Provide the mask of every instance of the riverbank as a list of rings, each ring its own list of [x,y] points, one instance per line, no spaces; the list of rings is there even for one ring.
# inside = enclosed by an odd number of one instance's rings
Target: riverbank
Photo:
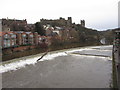
[[[95,46],[99,44],[90,45],[86,44],[82,45],[84,44],[80,45],[79,43],[68,43],[70,44],[65,44],[57,46],[51,46],[48,48],[42,48],[38,47],[33,49],[23,51],[15,52],[8,54],[6,54],[2,55],[2,62],[17,58],[23,57],[26,56],[34,55],[39,53],[43,53],[47,51],[49,48],[49,51],[53,51],[65,49],[74,48],[78,47],[91,46]]]

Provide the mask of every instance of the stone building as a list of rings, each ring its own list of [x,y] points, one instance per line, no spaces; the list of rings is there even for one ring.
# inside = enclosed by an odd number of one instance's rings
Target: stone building
[[[10,19],[7,18],[7,19],[4,18],[0,20],[2,27],[2,31],[20,31],[33,32],[35,31],[35,25],[33,24],[27,24],[27,20],[26,19],[22,20]]]
[[[49,19],[40,19],[40,21],[42,25],[47,25],[48,24],[54,27],[57,26],[64,26],[71,27],[75,25],[75,23],[72,23],[72,17],[68,17],[68,19],[66,21],[65,18],[60,17],[59,19],[51,20],[53,19],[47,20]],[[85,20],[80,20],[80,25],[83,27],[85,27]]]
[[[25,31],[30,32],[35,32],[35,24],[27,24],[27,26],[25,26]]]
[[[2,31],[25,31],[26,29],[27,23],[26,19],[24,20],[8,19],[8,18],[6,19],[2,19]]]
[[[9,18],[5,19],[3,17],[2,22],[2,31],[22,31],[26,30],[27,22],[25,18],[25,20],[21,20],[11,19],[7,19]]]
[[[66,19],[61,17],[59,19],[53,20],[44,19],[40,19],[41,24],[45,25],[48,24],[49,24],[53,26],[68,26],[72,25],[72,18],[70,17],[68,17],[68,20],[64,20]]]

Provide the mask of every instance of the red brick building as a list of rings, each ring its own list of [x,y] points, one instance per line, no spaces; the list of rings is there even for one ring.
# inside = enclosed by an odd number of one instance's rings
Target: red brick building
[[[1,44],[2,42],[1,46],[2,44],[2,48],[6,48],[11,47],[16,45],[16,37],[17,37],[15,32],[0,32]]]
[[[27,46],[31,45],[34,46],[38,46],[42,43],[43,43],[43,39],[45,42],[44,43],[49,44],[47,43],[51,41],[49,41],[50,39],[48,37],[44,36],[37,35],[39,34],[36,32],[35,33],[29,32],[18,31],[14,32],[12,31],[8,31],[6,32],[0,32],[0,37],[2,45],[1,46],[2,48],[6,48],[20,46],[27,45]]]

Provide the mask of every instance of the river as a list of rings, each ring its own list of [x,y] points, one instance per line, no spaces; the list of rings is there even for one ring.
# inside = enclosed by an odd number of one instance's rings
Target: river
[[[7,63],[3,65],[0,65],[0,73],[2,73],[2,87],[5,88],[110,88],[110,87],[112,84],[112,46],[110,45],[108,46],[101,46],[87,47],[70,49],[62,50],[58,51],[50,52],[45,56],[38,62],[36,62],[40,57],[43,54],[38,54],[33,56],[25,57],[17,59],[14,59],[11,63]]]

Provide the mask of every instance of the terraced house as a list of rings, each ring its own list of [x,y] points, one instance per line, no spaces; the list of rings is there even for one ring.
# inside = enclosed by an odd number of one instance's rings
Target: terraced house
[[[12,31],[8,31],[6,32],[0,32],[0,36],[2,45],[0,46],[3,48],[7,48],[21,46],[28,45],[29,46],[30,45],[37,46],[41,44],[42,42],[43,44],[43,39],[44,39],[46,44],[47,44],[51,41],[48,41],[51,39],[47,39],[51,37],[49,37],[37,35],[39,34],[36,32],[35,33],[29,32],[18,31],[14,32]]]

